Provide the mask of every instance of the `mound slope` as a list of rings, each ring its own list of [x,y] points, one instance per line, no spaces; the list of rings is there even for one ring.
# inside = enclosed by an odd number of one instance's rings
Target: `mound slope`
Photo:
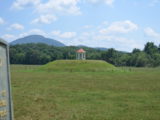
[[[103,71],[114,70],[117,68],[114,66],[113,65],[101,60],[82,60],[84,61],[78,60],[56,60],[58,61],[54,61],[42,66],[41,68],[40,66],[40,70],[52,71],[56,71],[71,72],[94,72]]]

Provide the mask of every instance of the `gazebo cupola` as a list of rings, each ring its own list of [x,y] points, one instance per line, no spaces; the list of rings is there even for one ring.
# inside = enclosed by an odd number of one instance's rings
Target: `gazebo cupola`
[[[80,49],[76,51],[76,59],[79,60],[85,60],[86,58],[86,51],[82,49]]]

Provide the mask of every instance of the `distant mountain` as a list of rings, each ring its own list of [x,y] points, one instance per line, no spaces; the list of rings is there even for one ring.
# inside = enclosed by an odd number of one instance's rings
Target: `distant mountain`
[[[63,47],[66,45],[56,40],[48,38],[46,38],[40,35],[29,35],[31,36],[27,36],[23,38],[18,39],[10,43],[10,45],[22,44],[29,43],[42,43],[55,46],[59,47]]]
[[[77,47],[82,47],[93,48],[99,50],[104,51],[108,50],[108,48],[100,47],[90,47],[83,45],[77,45]]]
[[[77,47],[87,47],[89,46],[81,45],[77,45]]]
[[[99,50],[104,51],[108,50],[108,48],[99,47],[95,47],[95,49]]]

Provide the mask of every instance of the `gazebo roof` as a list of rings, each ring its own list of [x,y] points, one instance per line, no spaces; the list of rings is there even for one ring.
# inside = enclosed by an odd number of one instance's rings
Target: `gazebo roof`
[[[80,49],[75,52],[80,53],[85,53],[86,51],[81,48],[82,49]]]

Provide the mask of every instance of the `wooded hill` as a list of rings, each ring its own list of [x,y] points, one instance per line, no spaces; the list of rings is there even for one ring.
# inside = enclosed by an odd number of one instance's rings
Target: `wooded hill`
[[[135,49],[130,53],[121,52],[116,50],[112,48],[104,51],[97,49],[86,47],[79,47],[71,46],[57,47],[45,44],[39,43],[33,43],[17,45],[11,45],[10,48],[10,60],[11,64],[45,64],[51,61],[63,59],[67,59],[68,60],[73,59],[71,60],[76,59],[75,51],[80,48],[84,48],[87,53],[87,59],[92,60],[104,60],[116,66],[127,66],[146,67],[153,67],[160,66],[160,46],[156,46],[154,43],[150,42],[149,42],[145,45],[144,50]]]
[[[57,46],[58,47],[62,47],[67,46],[59,41],[49,38],[47,38],[41,35],[28,35],[30,36],[26,36],[22,38],[20,38],[11,42],[10,45],[24,44],[31,43],[43,43],[49,45]]]

